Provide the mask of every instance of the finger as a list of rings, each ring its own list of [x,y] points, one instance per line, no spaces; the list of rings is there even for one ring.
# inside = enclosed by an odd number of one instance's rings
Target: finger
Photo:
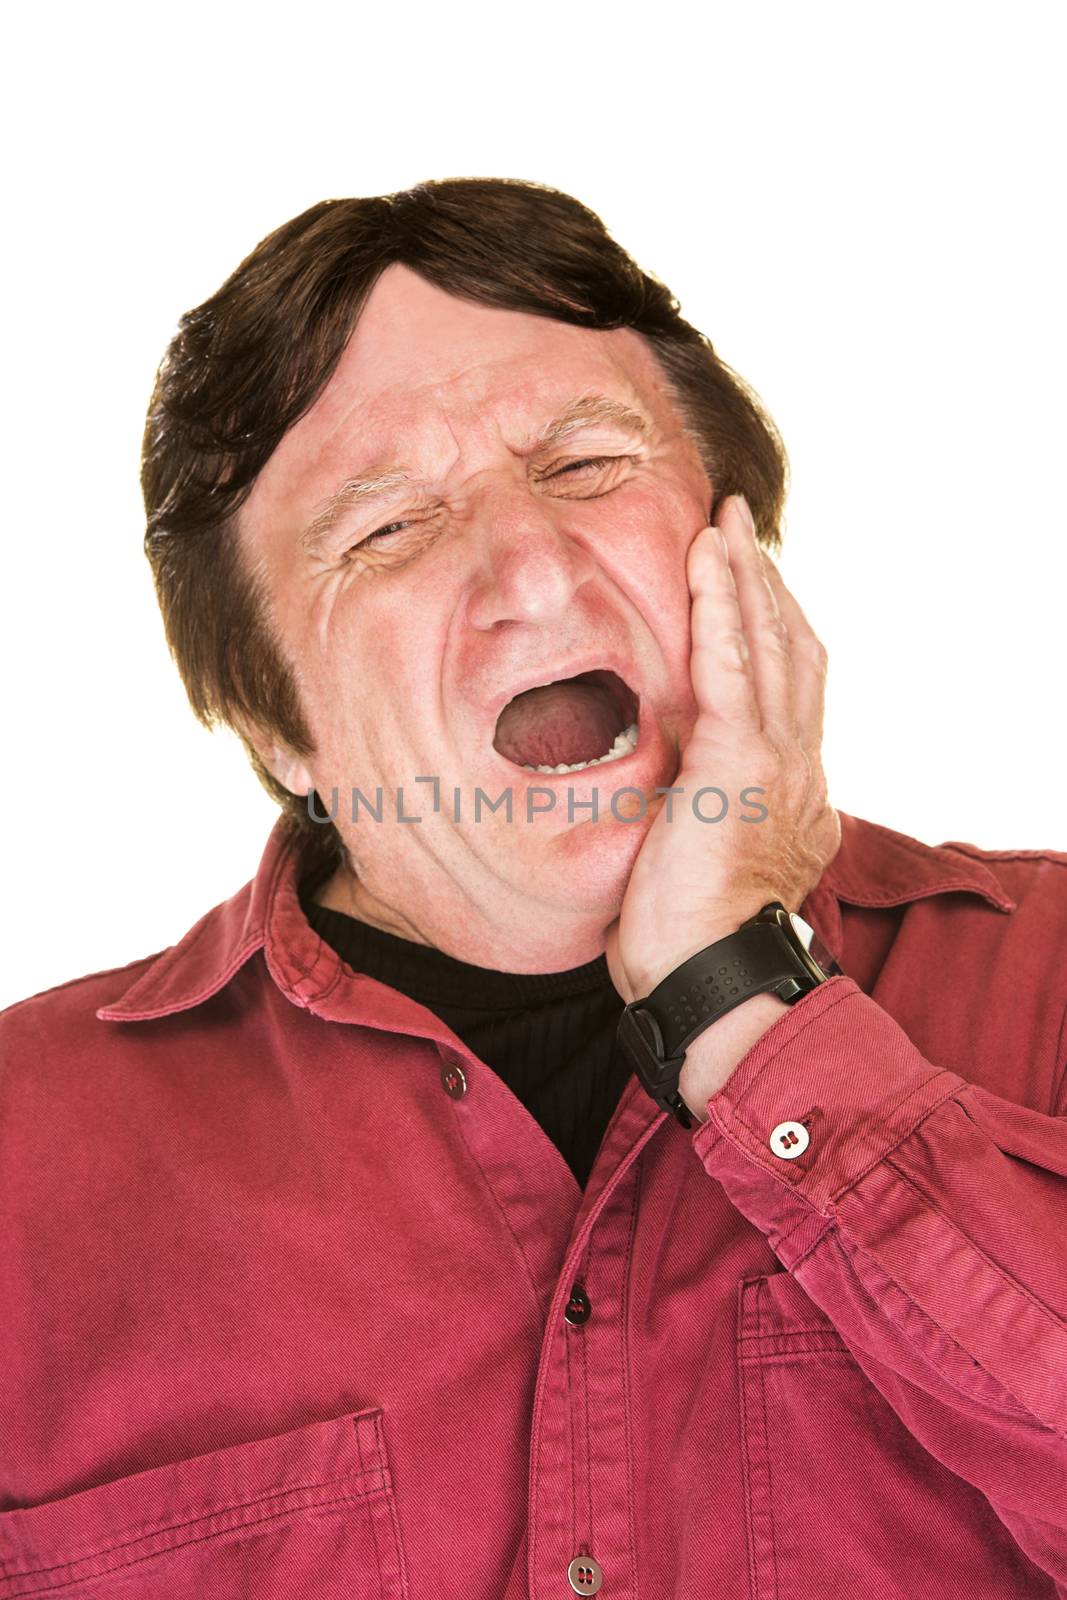
[[[719,525],[726,538],[739,599],[742,621],[751,656],[751,666],[764,732],[779,749],[797,738],[797,720],[789,632],[779,610],[777,598],[764,572],[763,554],[756,540],[754,522],[743,496],[733,495],[719,508]]]
[[[798,602],[786,585],[772,559],[764,553],[764,565],[767,579],[776,597],[779,610],[788,630],[794,666],[795,704],[798,730],[806,749],[818,748],[821,743],[825,705],[825,687],[827,672],[827,652],[815,633]]]
[[[687,551],[687,579],[692,599],[690,611],[691,641],[690,670],[699,716],[723,721],[734,729],[760,729],[760,715],[737,594],[725,541],[718,527],[708,525],[697,534]]]

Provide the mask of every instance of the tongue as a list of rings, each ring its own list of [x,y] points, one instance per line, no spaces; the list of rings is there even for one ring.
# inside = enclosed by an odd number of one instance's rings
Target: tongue
[[[521,693],[509,702],[499,717],[493,747],[507,759],[520,765],[571,765],[601,757],[609,751],[620,728],[620,716],[613,697],[605,687],[573,678],[541,686]]]

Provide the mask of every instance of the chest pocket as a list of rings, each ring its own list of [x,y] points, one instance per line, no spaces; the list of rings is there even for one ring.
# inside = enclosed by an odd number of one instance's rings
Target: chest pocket
[[[0,1514],[0,1600],[57,1594],[75,1600],[291,1600],[303,1595],[332,1600],[405,1600],[408,1592],[381,1412],[379,1407],[156,1468],[41,1505]]]
[[[744,1461],[744,1488],[751,1600],[784,1600],[789,1594],[843,1600],[874,1593],[882,1600],[913,1600],[916,1595],[936,1595],[939,1600],[1010,1600],[1050,1596],[1049,1580],[1026,1560],[983,1496],[925,1450],[855,1360],[836,1328],[787,1270],[742,1281],[739,1298],[738,1355]]]

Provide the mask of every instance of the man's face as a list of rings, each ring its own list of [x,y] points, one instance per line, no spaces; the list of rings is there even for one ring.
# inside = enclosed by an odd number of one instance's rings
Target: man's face
[[[614,791],[671,784],[695,716],[689,669],[688,545],[708,520],[712,488],[649,350],[632,330],[595,331],[464,302],[395,264],[379,278],[338,366],[313,408],[284,436],[240,514],[245,559],[263,572],[282,649],[293,666],[317,753],[284,779],[297,793],[312,785],[329,805],[338,790],[337,820],[359,880],[348,907],[385,926],[484,965],[535,971],[592,958],[615,914],[649,822],[618,820],[609,807]],[[592,420],[546,446],[534,442],[574,401],[600,395],[646,419],[645,435],[617,420]],[[621,758],[558,775],[525,769],[600,757],[629,720],[638,721],[638,747]],[[408,475],[373,498],[351,485],[389,469]],[[361,805],[352,821],[352,787],[374,801],[380,785],[384,804],[380,823]],[[476,790],[494,800],[510,788],[513,819],[484,805],[475,819]],[[599,669],[603,675],[513,700],[521,690]],[[530,786],[555,792],[555,808],[530,814]],[[433,786],[416,777],[439,778],[439,811],[433,812]],[[635,809],[633,796],[618,797],[619,816]],[[585,804],[598,789],[598,821]],[[330,515],[327,502],[348,484]]]

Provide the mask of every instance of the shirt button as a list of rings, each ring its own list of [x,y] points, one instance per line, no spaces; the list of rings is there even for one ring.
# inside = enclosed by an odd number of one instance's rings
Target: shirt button
[[[441,1068],[441,1082],[447,1093],[454,1099],[461,1099],[467,1093],[467,1080],[460,1066],[453,1062],[446,1062]]]
[[[804,1124],[793,1121],[786,1121],[777,1125],[770,1134],[769,1147],[775,1155],[783,1159],[793,1159],[803,1154],[810,1142],[810,1136]]]
[[[584,1323],[588,1320],[591,1313],[590,1302],[584,1288],[580,1283],[576,1282],[573,1286],[564,1314],[567,1321],[572,1324],[579,1325]]]
[[[578,1594],[594,1594],[600,1590],[603,1580],[603,1575],[598,1563],[591,1555],[576,1556],[570,1563],[567,1570],[568,1580],[573,1591]]]

